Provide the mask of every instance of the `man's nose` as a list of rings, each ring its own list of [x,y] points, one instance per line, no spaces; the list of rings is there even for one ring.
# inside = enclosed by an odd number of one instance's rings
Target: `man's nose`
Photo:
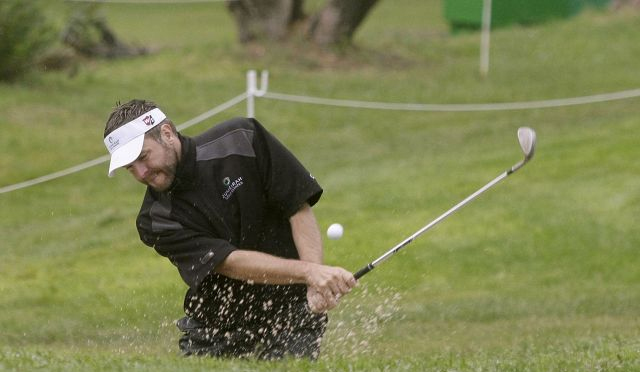
[[[134,177],[138,180],[143,180],[146,175],[148,171],[148,169],[142,162],[136,161],[135,162],[131,164],[130,168],[129,168]]]

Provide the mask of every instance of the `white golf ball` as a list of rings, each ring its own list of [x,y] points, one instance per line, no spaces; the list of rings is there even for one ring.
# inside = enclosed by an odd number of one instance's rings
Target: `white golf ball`
[[[344,230],[341,224],[335,223],[331,225],[330,225],[327,231],[327,235],[329,239],[331,239],[336,240],[341,238],[343,234]]]

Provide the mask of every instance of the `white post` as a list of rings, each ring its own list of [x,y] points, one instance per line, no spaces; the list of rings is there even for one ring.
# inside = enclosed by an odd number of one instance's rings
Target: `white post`
[[[261,71],[261,78],[260,87],[258,90],[257,83],[257,74],[255,70],[251,70],[247,72],[247,117],[251,118],[255,118],[255,97],[260,97],[266,94],[268,87],[268,71]]]
[[[267,93],[268,85],[268,79],[269,75],[267,70],[263,70],[262,72],[261,70],[261,76],[260,89],[255,91],[255,95],[259,97],[263,96]]]
[[[256,78],[257,78],[255,70],[249,70],[247,73],[247,118],[255,118],[255,102],[254,97],[257,89],[256,84]]]
[[[483,0],[482,23],[481,40],[480,63],[480,73],[481,77],[485,78],[488,74],[489,70],[490,54],[490,44],[491,24],[492,4],[492,0]]]

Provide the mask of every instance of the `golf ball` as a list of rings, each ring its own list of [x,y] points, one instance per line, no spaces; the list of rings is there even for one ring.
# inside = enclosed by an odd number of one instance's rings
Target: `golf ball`
[[[344,230],[341,224],[335,223],[331,225],[330,225],[327,231],[327,235],[329,239],[331,239],[336,240],[341,238],[343,234]]]

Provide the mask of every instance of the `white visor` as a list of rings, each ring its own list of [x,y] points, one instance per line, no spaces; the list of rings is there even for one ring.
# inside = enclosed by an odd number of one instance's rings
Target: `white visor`
[[[104,143],[111,155],[108,176],[112,178],[116,169],[127,165],[135,161],[141,153],[144,141],[145,133],[166,119],[166,115],[158,108],[154,108],[135,119],[118,128],[110,133],[104,139]]]

